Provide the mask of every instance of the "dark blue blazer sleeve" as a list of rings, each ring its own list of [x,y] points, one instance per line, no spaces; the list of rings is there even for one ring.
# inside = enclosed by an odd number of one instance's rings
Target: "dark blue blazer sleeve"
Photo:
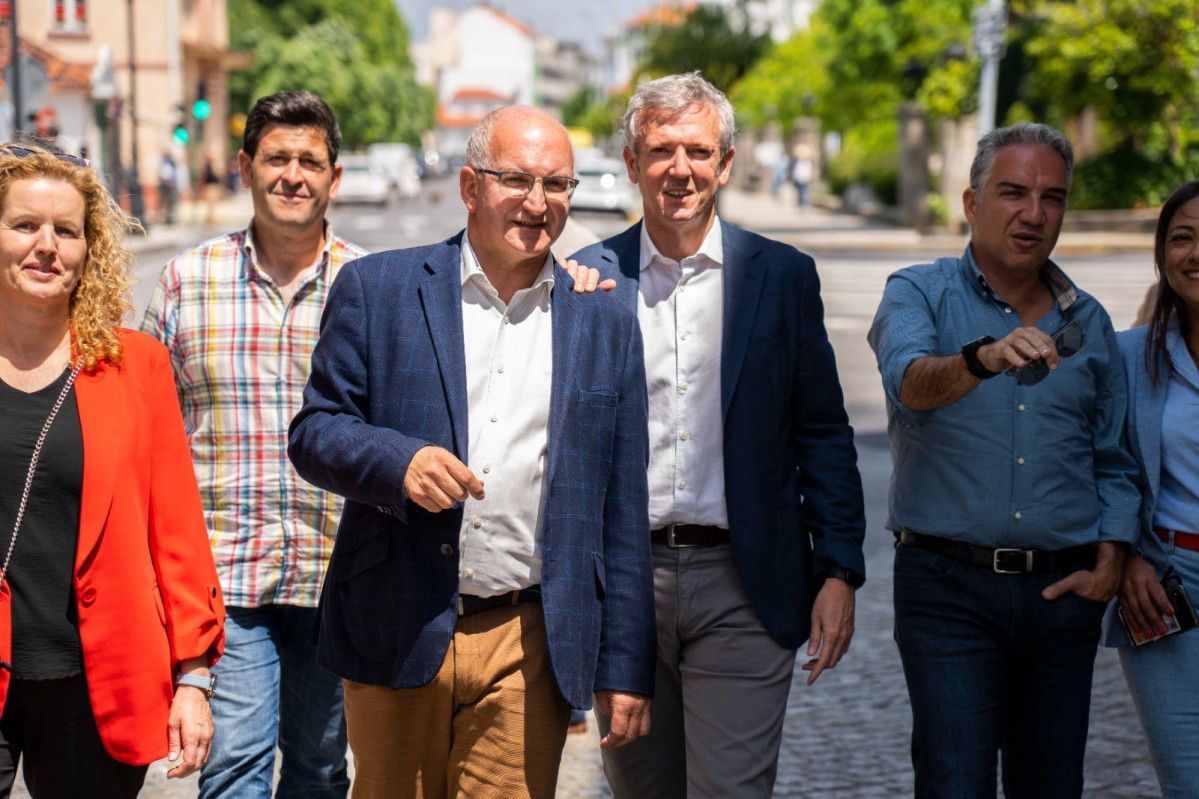
[[[305,390],[303,406],[290,425],[288,454],[301,477],[319,487],[360,503],[395,507],[401,521],[406,521],[402,483],[413,454],[430,443],[404,434],[394,429],[369,423],[368,369],[370,338],[370,315],[359,269],[362,260],[344,266],[330,291],[322,319],[320,336],[313,353],[311,374]]]

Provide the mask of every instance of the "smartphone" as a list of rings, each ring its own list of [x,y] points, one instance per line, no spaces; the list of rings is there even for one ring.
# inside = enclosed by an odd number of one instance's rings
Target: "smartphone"
[[[1199,625],[1199,620],[1192,602],[1181,580],[1175,575],[1170,575],[1161,582],[1174,611],[1174,616],[1165,617],[1162,622],[1166,632],[1149,635],[1144,631],[1134,631],[1125,616],[1123,607],[1118,607],[1117,612],[1120,621],[1134,647],[1139,647],[1194,628]]]

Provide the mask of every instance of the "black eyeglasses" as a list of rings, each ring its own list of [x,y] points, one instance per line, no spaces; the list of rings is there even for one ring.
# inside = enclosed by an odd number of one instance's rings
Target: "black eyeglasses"
[[[555,176],[537,177],[527,173],[515,171],[498,171],[476,167],[472,167],[475,172],[495,176],[503,193],[512,198],[524,198],[530,193],[537,182],[541,182],[543,191],[547,197],[557,200],[568,200],[579,183],[577,179],[566,176]]]
[[[39,155],[48,154],[53,156],[58,159],[74,165],[85,168],[89,168],[91,164],[88,160],[80,157],[64,153],[45,150],[37,150],[16,146],[6,146],[3,151],[22,158]]]
[[[1083,347],[1086,339],[1084,329],[1080,321],[1076,319],[1068,323],[1051,334],[1059,357],[1064,358],[1074,357]],[[1007,370],[1006,374],[1015,378],[1018,385],[1031,386],[1040,382],[1051,372],[1043,359],[1031,360],[1023,367],[1013,367]]]

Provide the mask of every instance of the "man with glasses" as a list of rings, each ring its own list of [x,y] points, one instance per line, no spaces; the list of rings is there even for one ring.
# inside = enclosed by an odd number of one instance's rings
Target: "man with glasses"
[[[1059,798],[1080,796],[1093,664],[1106,602],[1119,586],[1127,544],[1136,539],[1139,501],[1135,465],[1121,438],[1127,402],[1122,364],[1109,316],[1094,298],[1078,289],[1050,258],[1062,225],[1072,171],[1073,149],[1060,133],[1044,125],[1021,124],[992,131],[980,140],[963,200],[972,238],[963,255],[901,270],[890,277],[869,335],[886,391],[893,462],[888,525],[898,538],[894,572],[895,632],[913,710],[912,754],[917,797],[995,796],[997,753],[1002,753],[1005,796]]]
[[[654,612],[647,515],[645,374],[637,319],[610,295],[576,293],[549,251],[564,227],[574,186],[573,152],[564,127],[542,110],[512,106],[486,115],[470,136],[459,188],[469,215],[465,231],[440,244],[368,256],[343,269],[329,300],[303,408],[292,423],[289,453],[301,475],[347,500],[322,600],[318,662],[345,678],[347,724],[356,767],[354,797],[464,796],[553,797],[571,709],[597,705],[614,720],[601,746],[620,746],[648,732],[654,657]]]
[[[211,702],[215,725],[212,753],[199,778],[200,798],[270,799],[274,777],[276,746],[282,754],[278,795],[333,798],[347,795],[346,739],[341,680],[317,666],[310,634],[341,511],[341,499],[301,480],[286,457],[287,425],[300,406],[324,304],[338,271],[365,251],[335,235],[324,214],[338,187],[342,168],[337,162],[342,135],[333,112],[321,98],[307,91],[285,91],[258,99],[248,116],[239,161],[242,182],[252,195],[254,216],[247,228],[209,240],[179,255],[165,266],[141,328],[162,341],[170,352],[215,559],[227,607],[226,650],[219,669],[221,684]]]
[[[624,161],[643,198],[644,221],[574,256],[617,282],[613,294],[638,317],[643,332],[650,404],[650,515],[658,631],[655,696],[650,736],[623,749],[604,749],[605,770],[616,799],[771,797],[798,647],[806,641],[808,685],[841,659],[852,639],[856,588],[864,582],[862,489],[833,353],[825,330],[815,263],[809,256],[721,220],[716,213],[716,192],[727,183],[735,154],[733,109],[725,95],[695,72],[664,77],[639,86],[624,115]]]

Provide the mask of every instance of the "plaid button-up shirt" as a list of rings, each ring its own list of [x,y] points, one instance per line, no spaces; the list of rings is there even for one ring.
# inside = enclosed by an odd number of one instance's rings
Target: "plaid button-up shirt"
[[[302,405],[302,393],[310,373],[310,356],[318,338],[320,317],[333,279],[343,265],[365,254],[365,250],[333,236],[331,227],[326,227],[326,245],[313,272],[304,278],[289,304],[256,259],[252,228],[209,240],[179,255],[164,268],[141,328],[163,342],[169,349],[215,560],[227,605],[247,607],[275,604],[316,607],[342,508],[341,499],[311,486],[297,475],[286,454],[288,424]]]

